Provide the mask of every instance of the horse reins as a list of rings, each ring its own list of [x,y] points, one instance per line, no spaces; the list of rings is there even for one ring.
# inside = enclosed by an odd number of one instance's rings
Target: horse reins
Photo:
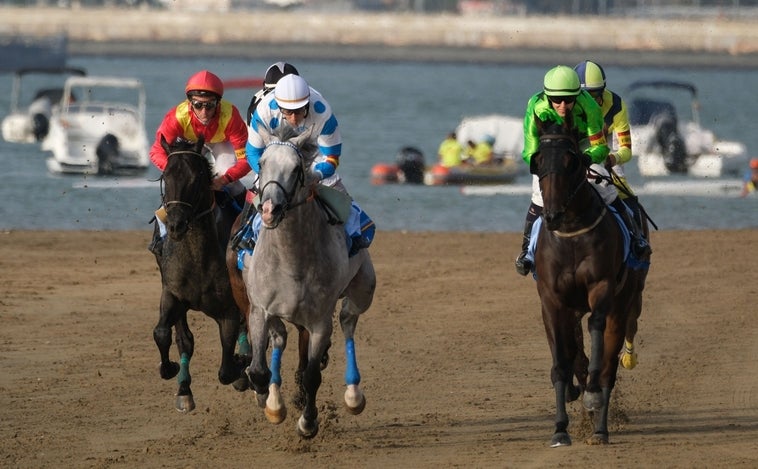
[[[194,204],[179,200],[165,201],[164,182],[163,173],[159,179],[160,183],[161,200],[166,208],[172,205],[181,205],[189,207],[192,211],[191,215],[186,222],[188,223],[194,219],[200,218],[212,212],[214,208],[214,203],[211,203],[209,208],[201,212],[197,213],[197,210],[194,208],[201,195],[198,194],[196,202]],[[189,150],[180,150],[169,153],[167,159],[174,155],[187,154],[203,158],[203,155],[195,151]]]
[[[287,141],[277,141],[270,142],[267,146],[276,145],[281,145],[289,147],[294,150],[298,157],[299,164],[297,170],[298,172],[295,185],[292,189],[292,191],[288,191],[284,186],[275,180],[268,181],[260,190],[261,195],[269,184],[277,186],[285,195],[285,202],[282,208],[282,219],[288,210],[304,204],[315,199],[315,191],[309,191],[309,194],[302,200],[292,203],[297,187],[305,187],[305,179],[304,158],[299,148],[293,144]],[[279,225],[278,224],[270,228],[274,228]]]

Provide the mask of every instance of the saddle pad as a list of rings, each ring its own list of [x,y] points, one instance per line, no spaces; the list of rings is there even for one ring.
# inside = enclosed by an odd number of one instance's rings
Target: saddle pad
[[[352,200],[349,195],[336,189],[321,184],[317,184],[317,196],[331,211],[334,215],[338,218],[339,222],[343,224],[347,222],[351,212],[352,206]]]

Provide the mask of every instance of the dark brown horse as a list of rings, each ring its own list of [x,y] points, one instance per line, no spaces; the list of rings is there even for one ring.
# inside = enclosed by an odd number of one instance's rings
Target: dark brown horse
[[[167,215],[165,225],[168,232],[161,253],[155,255],[161,272],[162,288],[159,319],[153,333],[161,358],[159,370],[163,380],[177,376],[178,384],[176,409],[183,412],[194,410],[195,406],[190,386],[191,382],[189,366],[194,350],[194,338],[187,324],[187,313],[190,309],[202,312],[215,320],[219,327],[222,349],[221,363],[218,374],[219,381],[224,385],[240,380],[247,381],[241,361],[236,359],[234,353],[240,327],[241,315],[233,297],[222,249],[219,242],[214,214],[214,196],[211,188],[212,170],[210,162],[202,155],[203,143],[202,137],[197,143],[176,142],[170,146],[162,139],[162,144],[168,155],[168,161],[161,177],[161,197]],[[169,354],[172,341],[172,327],[175,331],[175,337],[180,359],[179,363],[171,360]]]
[[[631,345],[641,310],[642,293],[647,273],[647,262],[635,268],[628,266],[623,232],[611,210],[601,199],[587,177],[587,164],[567,126],[548,122],[538,122],[541,134],[539,152],[533,156],[531,169],[539,178],[544,205],[535,258],[535,271],[538,291],[542,305],[542,316],[553,361],[551,377],[556,399],[555,431],[551,441],[553,447],[570,445],[566,402],[577,398],[584,391],[583,405],[593,415],[594,433],[587,443],[594,444],[608,443],[608,415],[611,393],[615,384],[620,353],[625,337]],[[589,360],[585,355],[581,319],[589,311],[588,326],[591,343]]]

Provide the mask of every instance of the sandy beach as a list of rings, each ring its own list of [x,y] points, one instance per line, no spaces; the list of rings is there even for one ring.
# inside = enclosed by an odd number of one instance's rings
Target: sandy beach
[[[339,329],[319,395],[321,430],[314,440],[300,441],[295,432],[296,410],[279,426],[269,425],[250,392],[240,393],[216,381],[220,354],[216,323],[199,313],[190,314],[196,345],[192,366],[196,411],[186,415],[174,411],[175,380],[161,381],[157,369],[158,353],[151,335],[158,316],[160,277],[153,258],[146,250],[149,232],[7,232],[0,234],[0,454],[1,466],[18,468],[215,467],[521,467],[755,467],[758,463],[758,333],[755,323],[756,286],[746,256],[758,251],[758,230],[654,232],[652,238],[654,252],[637,339],[639,365],[633,370],[621,370],[611,412],[611,444],[599,448],[582,443],[588,435],[578,403],[570,406],[574,446],[549,449],[554,406],[549,377],[550,357],[533,280],[516,275],[511,265],[521,237],[515,233],[420,233],[380,232],[371,250],[379,280],[374,304],[357,325],[356,350],[368,403],[363,415],[351,416],[342,407],[344,360]],[[293,343],[284,356],[284,394],[291,397],[295,355]]]

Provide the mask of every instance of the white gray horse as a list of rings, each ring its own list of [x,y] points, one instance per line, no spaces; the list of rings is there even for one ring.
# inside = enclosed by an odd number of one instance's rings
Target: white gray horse
[[[303,438],[313,438],[318,432],[316,394],[321,382],[322,360],[331,343],[333,316],[338,300],[343,298],[339,319],[345,339],[346,368],[345,377],[346,384],[345,401],[349,413],[358,414],[365,408],[365,398],[359,386],[360,376],[357,366],[353,339],[358,317],[371,306],[376,284],[375,273],[368,251],[364,249],[349,258],[344,225],[332,223],[315,195],[317,182],[308,170],[317,154],[317,147],[307,142],[310,130],[296,137],[286,125],[276,137],[268,139],[260,162],[258,211],[262,214],[263,225],[252,256],[246,256],[243,275],[251,305],[248,315],[248,332],[254,355],[247,374],[269,421],[279,423],[285,419],[286,411],[280,392],[281,380],[280,369],[282,352],[286,344],[286,331],[282,319],[306,329],[309,335],[307,364],[302,374],[302,386],[305,396],[303,412],[297,423],[297,431]],[[273,344],[270,370],[265,360],[270,335]]]

